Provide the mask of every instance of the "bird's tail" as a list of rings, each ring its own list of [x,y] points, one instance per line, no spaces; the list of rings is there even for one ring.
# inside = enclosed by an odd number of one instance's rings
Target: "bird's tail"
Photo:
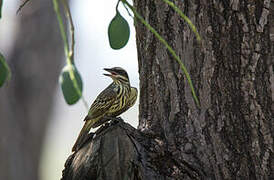
[[[79,150],[85,141],[89,132],[89,131],[91,128],[91,123],[92,125],[91,121],[87,120],[86,122],[85,120],[85,123],[79,134],[77,139],[72,149],[72,152],[77,151]]]

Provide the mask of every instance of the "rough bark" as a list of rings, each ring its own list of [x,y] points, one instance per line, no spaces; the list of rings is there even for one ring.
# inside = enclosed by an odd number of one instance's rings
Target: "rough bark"
[[[38,180],[38,172],[41,149],[46,128],[49,121],[48,117],[52,108],[53,99],[58,79],[63,53],[63,49],[55,13],[50,2],[41,0],[36,0],[28,3],[20,12],[17,16],[19,20],[15,41],[10,54],[6,58],[12,72],[12,78],[4,87],[0,88],[0,179],[13,180]]]
[[[136,21],[136,34],[140,79],[140,109],[138,130],[131,130],[142,135],[138,138],[131,136],[143,149],[136,160],[145,159],[150,170],[163,179],[274,179],[274,158],[273,149],[274,125],[273,112],[274,86],[273,63],[274,49],[273,44],[273,4],[270,0],[242,1],[174,1],[196,26],[203,39],[202,45],[197,43],[194,34],[186,24],[176,13],[173,9],[161,1],[144,0],[134,2],[135,6],[140,13],[168,42],[176,51],[188,69],[199,97],[201,106],[197,107],[192,97],[189,86],[183,73],[174,59],[162,44],[140,22]],[[89,158],[83,163],[75,164],[65,167],[73,172],[75,167],[88,165]],[[102,164],[90,163],[98,169],[97,173],[102,172]],[[107,169],[119,172],[118,168],[126,166],[121,164],[121,166],[111,166]],[[132,148],[133,144],[119,145],[119,149]],[[82,153],[89,157],[93,155],[87,150]],[[116,137],[109,136],[107,141],[115,141]],[[124,134],[123,130],[117,129],[119,135]],[[127,157],[126,151],[118,156]],[[89,143],[95,143],[95,139]],[[134,160],[137,154],[133,154]],[[150,179],[143,176],[142,179]],[[114,150],[111,154],[116,154]],[[145,168],[147,166],[137,166]]]
[[[146,138],[134,128],[120,119],[119,123],[110,126],[108,125],[100,128],[96,133],[95,137],[91,134],[90,140],[78,151],[69,157],[65,165],[65,169],[63,172],[62,180],[78,180],[99,179],[106,180],[108,179],[115,180],[123,179],[132,180],[152,179],[151,180],[163,179],[163,176],[153,171],[150,167],[146,157],[147,157],[149,153],[143,146],[148,144],[148,139]]]
[[[161,1],[136,1],[136,6],[142,14],[168,41],[177,52],[189,70],[201,103],[201,109],[196,107],[183,74],[177,64],[163,46],[141,25],[136,25],[140,76],[140,124],[139,129],[150,132],[162,138],[169,153],[176,158],[178,166],[173,166],[179,168],[183,160],[202,170],[206,176],[212,179],[231,179],[235,178],[250,179],[270,179],[273,175],[274,168],[273,159],[273,110],[271,106],[273,101],[272,97],[273,93],[273,66],[273,43],[270,39],[270,23],[274,23],[269,18],[270,1],[185,1],[176,3],[188,16],[197,27],[203,39],[203,46],[197,45],[194,35],[173,10]]]

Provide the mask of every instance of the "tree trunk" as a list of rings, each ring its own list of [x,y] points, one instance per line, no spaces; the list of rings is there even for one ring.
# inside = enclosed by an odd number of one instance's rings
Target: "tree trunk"
[[[273,3],[268,0],[262,1],[173,1],[187,15],[196,26],[203,40],[201,45],[197,42],[194,34],[189,27],[177,14],[174,10],[162,1],[134,1],[138,12],[162,35],[175,50],[186,66],[190,74],[200,101],[200,107],[197,107],[192,97],[190,89],[185,77],[178,64],[167,50],[155,37],[150,31],[137,21],[136,26],[136,34],[140,79],[140,109],[138,130],[132,130],[136,136],[130,136],[139,144],[135,149],[141,149],[137,155],[130,152],[132,159],[137,159],[137,167],[134,172],[140,175],[130,179],[266,179],[274,179],[274,155],[273,151],[274,123],[273,113],[274,86],[273,63],[274,52]],[[91,149],[82,151],[82,160],[69,159],[64,174],[64,179],[79,179],[75,173],[80,171],[82,166],[90,167],[86,162],[96,157],[96,150]],[[99,179],[104,176],[96,176],[103,172],[107,173],[114,170],[118,172],[131,169],[121,161],[119,165],[113,163],[109,166],[93,161],[92,166],[94,167],[93,176],[85,176],[86,179]],[[129,141],[125,132],[116,125],[117,136],[104,137],[110,141],[116,141],[118,134],[124,137],[121,141]],[[125,152],[118,153],[115,147],[110,153],[121,159],[129,155]],[[132,148],[135,143],[129,144],[121,143],[116,146],[122,149]],[[91,148],[98,140],[94,139],[88,143]],[[115,177],[106,179],[123,179],[128,176]],[[111,155],[105,153],[99,154],[101,158]],[[102,149],[111,147],[100,143]],[[72,156],[79,156],[79,151]]]
[[[6,57],[12,72],[12,78],[4,87],[0,88],[0,144],[0,180],[38,180],[38,175],[39,161],[41,152],[41,148],[46,128],[49,121],[48,117],[52,108],[53,98],[55,91],[63,55],[63,48],[56,18],[56,16],[51,3],[47,1],[40,0],[36,1],[31,1],[18,13],[19,23],[16,35],[15,42],[10,55]]]

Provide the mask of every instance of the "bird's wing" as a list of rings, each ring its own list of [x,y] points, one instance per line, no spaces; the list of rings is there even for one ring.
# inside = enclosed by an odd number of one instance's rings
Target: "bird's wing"
[[[87,116],[86,116],[85,120],[89,119],[93,119],[98,117],[104,114],[111,106],[116,99],[118,94],[115,88],[111,88],[110,86],[108,87],[100,93],[96,99],[91,106]]]
[[[131,91],[130,95],[129,102],[128,102],[130,107],[132,107],[135,103],[137,99],[138,93],[138,92],[137,88],[133,87],[131,87]]]

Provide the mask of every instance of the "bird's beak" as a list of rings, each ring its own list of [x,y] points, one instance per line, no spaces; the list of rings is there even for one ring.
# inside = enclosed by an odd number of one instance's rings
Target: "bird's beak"
[[[115,75],[118,75],[111,69],[105,68],[103,69],[111,74],[108,74],[104,73],[103,75],[111,77],[115,77]]]

